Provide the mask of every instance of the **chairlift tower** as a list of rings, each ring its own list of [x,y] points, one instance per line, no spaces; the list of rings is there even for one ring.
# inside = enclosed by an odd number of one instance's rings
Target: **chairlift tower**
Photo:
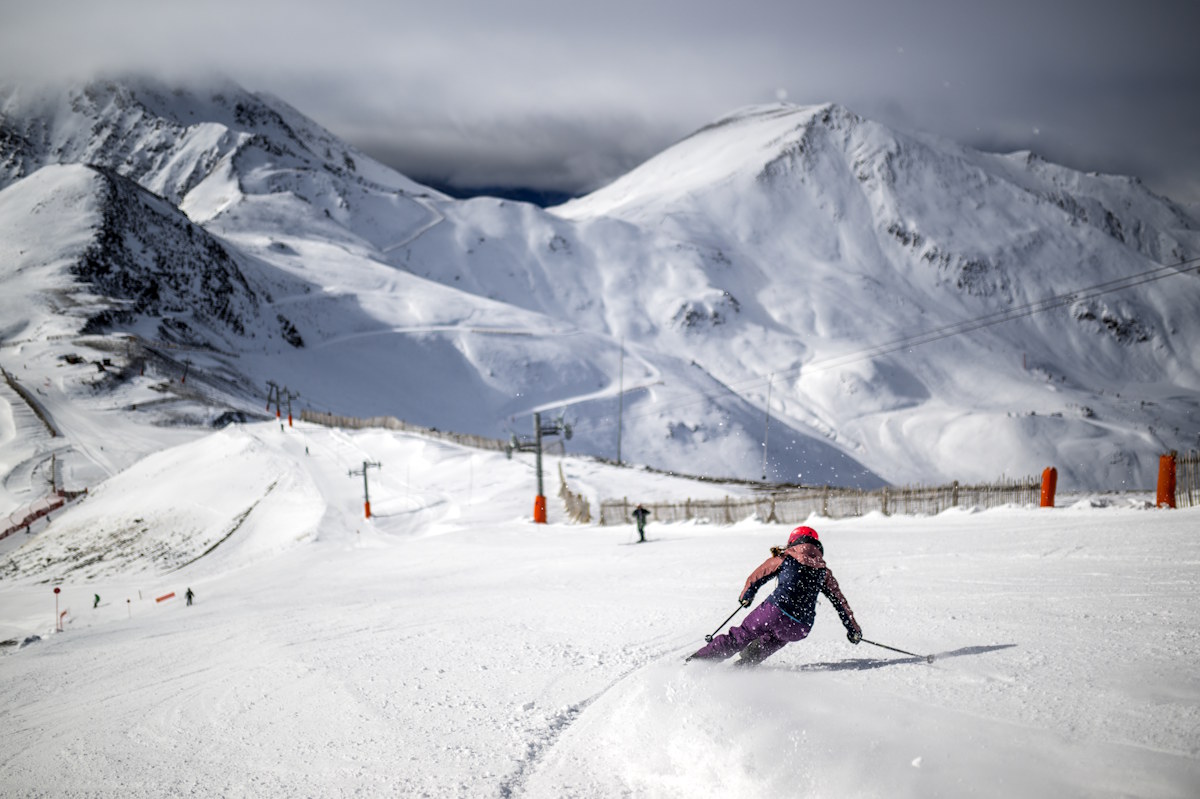
[[[300,392],[293,392],[285,386],[283,389],[283,397],[287,404],[288,416],[288,427],[293,427],[293,416],[291,403],[292,399],[300,398]]]
[[[275,401],[276,405],[276,418],[280,418],[279,401],[278,399],[280,388],[273,380],[267,380],[268,390],[266,404],[266,410],[270,410],[272,401]]]
[[[537,492],[534,505],[534,523],[546,524],[547,518],[542,465],[543,437],[561,435],[568,440],[573,436],[572,428],[561,415],[548,425],[542,425],[540,412],[534,412],[534,436],[532,440],[519,438],[513,434],[510,444],[506,446],[506,455],[511,459],[513,451],[534,452],[536,457]]]
[[[371,519],[371,514],[367,471],[371,468],[381,469],[381,464],[377,462],[364,461],[361,470],[349,470],[349,476],[355,476],[360,475],[363,477],[364,499],[364,513],[366,519]]]

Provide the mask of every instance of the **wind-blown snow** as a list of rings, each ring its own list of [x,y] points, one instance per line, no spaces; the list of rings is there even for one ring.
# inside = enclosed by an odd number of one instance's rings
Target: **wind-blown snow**
[[[637,545],[633,529],[566,525],[554,500],[549,525],[531,524],[533,458],[469,450],[404,434],[261,424],[231,427],[165,450],[116,475],[34,535],[1,541],[0,635],[27,643],[0,655],[0,704],[8,732],[0,746],[0,782],[21,796],[299,795],[556,796],[1193,796],[1200,781],[1200,687],[1193,665],[1199,654],[1196,511],[1162,511],[1099,496],[1055,509],[956,510],[930,518],[811,519],[868,639],[935,656],[934,664],[846,640],[835,613],[822,600],[811,637],[787,647],[755,671],[681,661],[734,607],[743,580],[788,529],[751,520],[731,527],[649,524],[650,543]],[[720,495],[725,488],[553,457],[575,489],[592,496]],[[362,518],[362,478],[349,473],[365,460],[382,464],[369,472],[373,519]],[[54,634],[54,586],[60,586],[65,631]]]

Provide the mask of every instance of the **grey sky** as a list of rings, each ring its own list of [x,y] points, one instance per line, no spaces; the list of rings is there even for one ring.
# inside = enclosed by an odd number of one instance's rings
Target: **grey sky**
[[[218,70],[252,90],[271,91],[347,140],[413,177],[465,186],[514,185],[579,192],[599,186],[718,116],[746,105],[783,99],[802,104],[834,101],[887,124],[939,134],[985,150],[1031,149],[1049,159],[1079,169],[1137,175],[1157,191],[1196,207],[1200,202],[1200,26],[1200,3],[1108,0],[969,2],[808,2],[804,0],[609,0],[605,2],[344,0],[338,3],[215,0],[187,5],[156,0],[0,0],[0,78],[78,78],[101,72],[147,69],[166,76]]]

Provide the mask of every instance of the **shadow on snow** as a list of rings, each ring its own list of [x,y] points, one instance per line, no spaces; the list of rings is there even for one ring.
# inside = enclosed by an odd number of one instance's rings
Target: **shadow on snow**
[[[801,672],[824,671],[867,670],[897,665],[926,663],[925,657],[897,657],[895,658],[858,658],[833,662],[813,663],[790,666],[781,666],[764,665],[759,668],[763,668]],[[1015,644],[1003,644],[999,645],[971,646],[943,653],[934,653],[935,663],[950,658],[984,654],[1018,646]]]

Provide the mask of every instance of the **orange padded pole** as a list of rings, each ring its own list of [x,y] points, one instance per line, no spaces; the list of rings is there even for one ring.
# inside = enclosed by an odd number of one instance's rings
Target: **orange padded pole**
[[[1176,508],[1175,494],[1176,490],[1176,453],[1174,451],[1160,456],[1156,503],[1156,507],[1163,507]]]
[[[1057,476],[1057,471],[1055,467],[1048,467],[1043,470],[1040,503],[1040,507],[1054,507],[1055,499]]]

